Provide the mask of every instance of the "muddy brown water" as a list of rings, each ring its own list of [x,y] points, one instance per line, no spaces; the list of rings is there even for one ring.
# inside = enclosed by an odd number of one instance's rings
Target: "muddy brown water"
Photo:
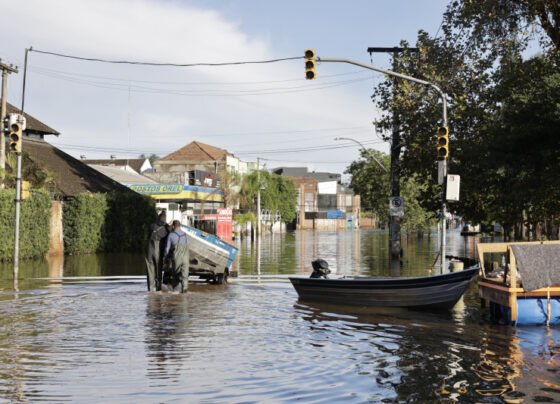
[[[144,270],[142,255],[111,254],[68,257],[63,261],[21,262],[19,292],[14,292],[10,265],[3,265],[0,287],[0,402],[156,403],[347,402],[462,402],[466,403],[541,402],[560,402],[560,329],[542,327],[510,327],[491,324],[479,304],[475,283],[453,310],[439,314],[408,310],[347,307],[301,302],[283,275],[309,273],[310,260],[317,257],[325,258],[338,274],[388,274],[387,233],[366,230],[331,233],[302,232],[264,237],[259,250],[248,240],[239,241],[240,253],[236,263],[241,278],[224,286],[192,283],[187,295],[147,293],[142,279],[109,283],[86,283],[80,280],[55,284],[33,277],[142,275]],[[432,264],[437,245],[437,235],[403,241],[405,252],[400,270],[402,275],[424,275]],[[476,239],[462,237],[454,229],[449,236],[449,252],[459,255],[473,255]]]

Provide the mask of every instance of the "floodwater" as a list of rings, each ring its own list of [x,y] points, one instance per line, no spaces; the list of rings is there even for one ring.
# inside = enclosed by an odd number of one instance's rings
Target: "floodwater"
[[[18,293],[14,292],[10,266],[3,266],[0,284],[0,402],[154,403],[349,402],[460,402],[469,403],[560,402],[560,329],[543,327],[509,327],[489,324],[486,311],[480,309],[475,284],[452,311],[437,314],[401,309],[354,308],[300,302],[284,275],[309,273],[310,261],[318,257],[325,258],[338,274],[391,274],[387,260],[387,233],[361,230],[332,233],[302,232],[265,236],[258,249],[247,240],[239,241],[238,279],[226,285],[191,284],[188,294],[146,293],[144,280],[86,283],[83,279],[54,284],[36,277],[142,275],[144,270],[142,255],[92,255],[40,262],[22,262]],[[432,265],[438,241],[436,236],[405,240],[402,275],[424,275]],[[448,236],[449,253],[473,255],[475,238],[462,238],[456,230]]]

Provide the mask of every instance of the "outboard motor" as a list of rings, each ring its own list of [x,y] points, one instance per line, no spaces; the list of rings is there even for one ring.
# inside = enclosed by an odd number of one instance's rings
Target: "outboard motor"
[[[313,271],[310,277],[311,278],[323,278],[327,279],[328,277],[327,275],[331,273],[331,272],[328,267],[328,263],[325,260],[321,259],[317,259],[313,261],[312,262]]]

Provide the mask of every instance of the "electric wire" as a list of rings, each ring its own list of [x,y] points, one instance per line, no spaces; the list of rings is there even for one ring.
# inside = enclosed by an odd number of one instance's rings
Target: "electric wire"
[[[263,135],[277,135],[300,134],[304,134],[316,132],[337,132],[344,131],[344,134],[361,132],[370,126],[356,126],[354,127],[323,128],[319,129],[293,130],[277,131],[248,132],[218,133],[220,134],[200,134],[200,137],[206,138],[211,137],[235,137],[240,136]],[[162,138],[184,138],[184,135],[158,135]],[[286,140],[285,142],[293,142],[293,140]],[[301,141],[301,138],[297,139]],[[266,144],[272,144],[271,142]]]
[[[40,73],[44,73],[57,74],[63,76],[80,77],[105,80],[110,81],[122,82],[127,84],[132,83],[142,83],[166,85],[194,86],[199,85],[205,85],[212,86],[216,85],[223,86],[248,85],[261,84],[268,84],[292,82],[301,82],[305,80],[304,78],[295,78],[279,80],[253,81],[248,81],[230,82],[224,81],[220,82],[182,81],[165,81],[143,80],[124,78],[84,74],[35,66],[29,68],[29,71]],[[321,75],[322,78],[327,78],[344,76],[369,74],[369,72],[362,70],[357,70],[355,71],[326,75]]]
[[[354,148],[357,146],[353,143],[342,143],[335,145],[322,145],[306,147],[279,149],[267,149],[242,151],[234,153],[236,155],[254,155],[265,154],[288,153],[292,153],[306,151],[310,152],[350,148]],[[73,150],[91,151],[115,153],[142,154],[152,153],[166,155],[172,152],[168,150],[153,150],[149,151],[137,149],[120,148],[99,146],[88,146],[76,144],[53,143],[54,146],[58,147],[62,147]],[[370,145],[379,144],[379,142],[373,141],[363,141],[363,145]]]
[[[370,78],[363,78],[347,80],[312,86],[301,86],[240,90],[230,90],[225,92],[221,90],[204,89],[200,90],[175,90],[152,87],[114,83],[107,83],[61,76],[56,74],[33,72],[36,74],[64,81],[117,91],[131,91],[136,93],[159,94],[163,94],[194,97],[200,96],[211,97],[234,97],[245,96],[268,95],[287,94],[314,91],[343,86],[368,80]]]
[[[58,53],[58,52],[47,51],[30,48],[29,51],[30,51],[42,54],[83,61],[96,62],[114,64],[123,64],[132,65],[151,66],[174,67],[196,67],[201,66],[212,67],[237,65],[254,64],[263,64],[302,59],[304,59],[304,56],[299,56],[264,60],[248,61],[226,62],[207,62],[185,63],[159,62],[131,61],[127,60],[115,60],[99,58],[87,57]]]

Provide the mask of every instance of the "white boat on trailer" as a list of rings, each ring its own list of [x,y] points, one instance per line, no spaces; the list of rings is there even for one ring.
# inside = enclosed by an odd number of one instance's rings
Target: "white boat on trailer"
[[[182,225],[182,230],[187,233],[188,243],[190,256],[189,275],[194,276],[220,284],[226,282],[229,276],[236,276],[237,272],[233,270],[233,263],[238,252],[237,248],[216,236],[190,226]]]

